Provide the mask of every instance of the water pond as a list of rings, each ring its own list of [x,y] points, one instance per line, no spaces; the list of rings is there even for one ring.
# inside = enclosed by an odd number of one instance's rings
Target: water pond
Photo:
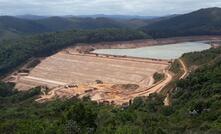
[[[172,44],[157,46],[151,46],[139,48],[129,49],[98,49],[94,51],[94,53],[103,54],[117,55],[124,56],[124,55],[127,56],[138,57],[147,58],[166,59],[174,59],[178,58],[183,55],[182,54],[190,52],[199,51],[205,50],[210,48],[211,47],[210,45],[203,42],[185,42],[187,43],[182,43]]]

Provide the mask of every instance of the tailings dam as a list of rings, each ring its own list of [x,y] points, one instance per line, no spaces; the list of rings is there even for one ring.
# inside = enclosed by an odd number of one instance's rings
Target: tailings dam
[[[201,42],[187,42],[185,43],[178,43],[166,45],[140,47],[136,48],[106,49],[105,46],[102,50],[102,45],[100,45],[98,50],[95,45],[91,44],[80,46],[70,47],[60,51],[55,54],[45,58],[36,66],[30,69],[24,67],[10,75],[6,80],[6,81],[15,83],[18,90],[27,90],[34,87],[40,86],[44,89],[47,87],[48,91],[43,93],[36,101],[41,102],[49,101],[58,98],[70,98],[74,96],[82,97],[86,96],[90,96],[92,100],[99,102],[105,102],[120,105],[128,102],[138,96],[147,96],[152,93],[159,92],[172,80],[172,75],[169,70],[172,60],[180,57],[184,53],[189,52],[200,51],[211,48],[211,45]],[[153,76],[156,72],[165,74],[165,78],[155,84]],[[121,42],[117,48],[122,47],[125,42]],[[97,49],[94,52],[93,49]]]

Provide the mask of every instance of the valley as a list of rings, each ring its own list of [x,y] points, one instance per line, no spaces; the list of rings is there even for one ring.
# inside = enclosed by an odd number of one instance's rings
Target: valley
[[[221,128],[221,8],[212,6],[219,6],[221,3],[213,1],[204,2],[194,1],[174,1],[166,2],[162,0],[156,1],[85,1],[35,1],[31,0],[14,3],[0,2],[2,16],[0,16],[0,134],[221,134]],[[69,15],[66,13],[74,13]]]

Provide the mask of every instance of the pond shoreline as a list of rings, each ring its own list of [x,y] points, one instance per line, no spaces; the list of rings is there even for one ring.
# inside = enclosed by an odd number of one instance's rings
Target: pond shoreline
[[[188,36],[184,37],[174,37],[170,38],[152,39],[137,40],[129,41],[121,41],[109,42],[91,43],[92,44],[84,43],[79,43],[73,47],[77,52],[84,53],[90,53],[90,52],[95,50],[96,49],[120,49],[133,48],[137,48],[151,46],[163,45],[180,43],[187,42],[205,41],[209,42],[214,41],[219,41],[221,40],[221,36]]]
[[[193,52],[197,51],[201,51],[212,48],[211,47],[211,45],[206,43],[200,42],[187,42],[183,43],[180,43],[154,46],[149,46],[137,48],[115,49],[98,49],[92,52],[94,53],[101,54],[114,55],[123,56],[138,57],[145,58],[170,60],[172,59],[176,59],[180,57],[185,53]]]

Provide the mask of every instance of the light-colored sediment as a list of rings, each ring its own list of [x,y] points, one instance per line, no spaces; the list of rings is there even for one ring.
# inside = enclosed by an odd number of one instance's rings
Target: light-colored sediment
[[[111,56],[103,55],[97,56],[93,54],[66,53],[68,51],[61,51],[56,54],[46,58],[28,74],[22,75],[18,73],[13,79],[16,83],[16,87],[21,90],[28,90],[31,86],[34,87],[42,85],[46,86],[50,88],[53,88],[60,85],[66,85],[70,83],[76,84],[78,85],[88,83],[92,83],[97,80],[101,80],[105,83],[118,84],[137,84],[141,87],[147,87],[148,85],[152,85],[151,79],[152,75],[156,72],[162,72],[169,65],[168,61],[164,60],[152,60],[140,58],[120,57]]]

